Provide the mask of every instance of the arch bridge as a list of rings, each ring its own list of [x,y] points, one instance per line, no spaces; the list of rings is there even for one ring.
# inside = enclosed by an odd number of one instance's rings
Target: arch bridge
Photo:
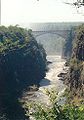
[[[55,34],[65,39],[65,41],[67,37],[70,32],[70,30],[47,30],[43,31],[32,31],[33,34],[35,38],[39,37],[40,36],[48,33],[53,34]]]

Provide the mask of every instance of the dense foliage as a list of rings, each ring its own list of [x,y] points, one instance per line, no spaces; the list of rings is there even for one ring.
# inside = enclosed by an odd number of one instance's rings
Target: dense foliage
[[[30,107],[28,108],[32,108],[32,106],[34,110],[33,111],[32,115],[35,119],[36,120],[83,120],[84,118],[84,105],[79,105],[79,106],[72,104],[67,104],[60,106],[57,102],[56,97],[57,99],[56,91],[54,91],[50,90],[52,91],[47,91],[47,95],[49,96],[51,103],[52,104],[51,107],[46,106],[42,104],[34,103],[30,104],[30,106],[27,102],[25,105],[26,111],[26,115],[30,115],[29,114],[27,110],[28,106]]]
[[[70,90],[75,94],[73,95],[84,96],[84,25],[80,25],[82,26],[77,27],[75,31],[75,36],[73,40],[73,43],[72,56],[70,60],[70,67],[66,81],[67,82],[68,82]]]
[[[34,84],[38,84],[41,79],[44,78],[46,69],[46,54],[44,49],[41,44],[40,46],[34,38],[31,30],[27,30],[20,27],[14,26],[9,26],[8,28],[3,26],[1,26],[0,29],[0,107],[4,105],[7,109],[6,111],[9,112],[10,116],[12,116],[11,120],[15,119],[16,115],[13,116],[10,114],[15,113],[13,112],[17,110],[17,99],[22,94],[23,90],[27,88],[30,85]],[[16,109],[13,108],[15,108],[16,106]],[[18,117],[17,119],[19,119]],[[18,111],[19,113],[19,110]]]
[[[0,62],[0,80],[3,88],[6,87],[8,87],[9,88],[4,90],[6,90],[6,93],[8,89],[11,89],[11,93],[13,89],[13,88],[17,89],[22,86],[27,84],[34,83],[38,83],[38,80],[45,76],[46,64],[46,56],[45,51],[42,46],[43,45],[38,45],[36,41],[33,37],[31,33],[31,30],[28,31],[22,28],[18,27],[14,27],[11,26],[7,28],[3,27],[0,28]],[[34,81],[35,80],[37,81]]]

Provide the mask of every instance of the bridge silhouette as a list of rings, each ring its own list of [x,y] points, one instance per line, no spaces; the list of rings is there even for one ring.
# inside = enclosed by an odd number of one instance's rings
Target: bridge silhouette
[[[51,34],[55,34],[65,39],[65,41],[67,37],[70,32],[70,30],[46,30],[42,31],[44,30],[40,31],[41,30],[37,31],[32,31],[33,36],[36,38],[45,34],[49,34],[47,33]]]

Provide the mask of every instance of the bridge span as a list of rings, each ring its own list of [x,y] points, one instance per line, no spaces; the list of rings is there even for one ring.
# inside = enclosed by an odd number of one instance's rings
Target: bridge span
[[[70,30],[48,30],[44,31],[32,31],[32,33],[34,36],[36,38],[43,35],[48,33],[53,34],[55,34],[65,39],[66,39],[68,35],[70,32]]]

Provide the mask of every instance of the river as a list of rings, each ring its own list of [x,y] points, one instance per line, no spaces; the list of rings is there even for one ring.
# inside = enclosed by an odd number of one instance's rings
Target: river
[[[48,96],[46,95],[45,90],[46,89],[50,90],[52,89],[56,90],[56,91],[58,94],[58,103],[60,104],[64,104],[66,100],[66,98],[64,97],[60,97],[63,93],[66,88],[66,87],[63,83],[63,81],[59,80],[58,74],[62,72],[66,72],[62,70],[65,68],[64,63],[65,65],[65,60],[60,57],[62,56],[57,56],[57,55],[55,56],[47,56],[47,60],[51,62],[48,66],[49,70],[46,74],[46,77],[45,78],[41,80],[39,90],[35,92],[33,96],[31,98],[30,96],[30,101],[36,101],[37,103],[41,103],[49,106],[50,105],[50,101]],[[30,120],[34,120],[31,116]]]
[[[46,77],[45,78],[41,80],[39,89],[36,93],[35,91],[35,95],[33,96],[35,96],[35,100],[38,101],[43,102],[41,103],[49,104],[49,99],[45,92],[45,89],[51,90],[52,89],[56,90],[57,93],[59,93],[59,95],[64,91],[66,87],[63,83],[63,81],[59,80],[58,74],[62,72],[63,72],[63,71],[65,60],[60,58],[62,57],[60,56],[47,56],[47,60],[51,62],[52,63],[48,65],[49,70],[46,74]]]

